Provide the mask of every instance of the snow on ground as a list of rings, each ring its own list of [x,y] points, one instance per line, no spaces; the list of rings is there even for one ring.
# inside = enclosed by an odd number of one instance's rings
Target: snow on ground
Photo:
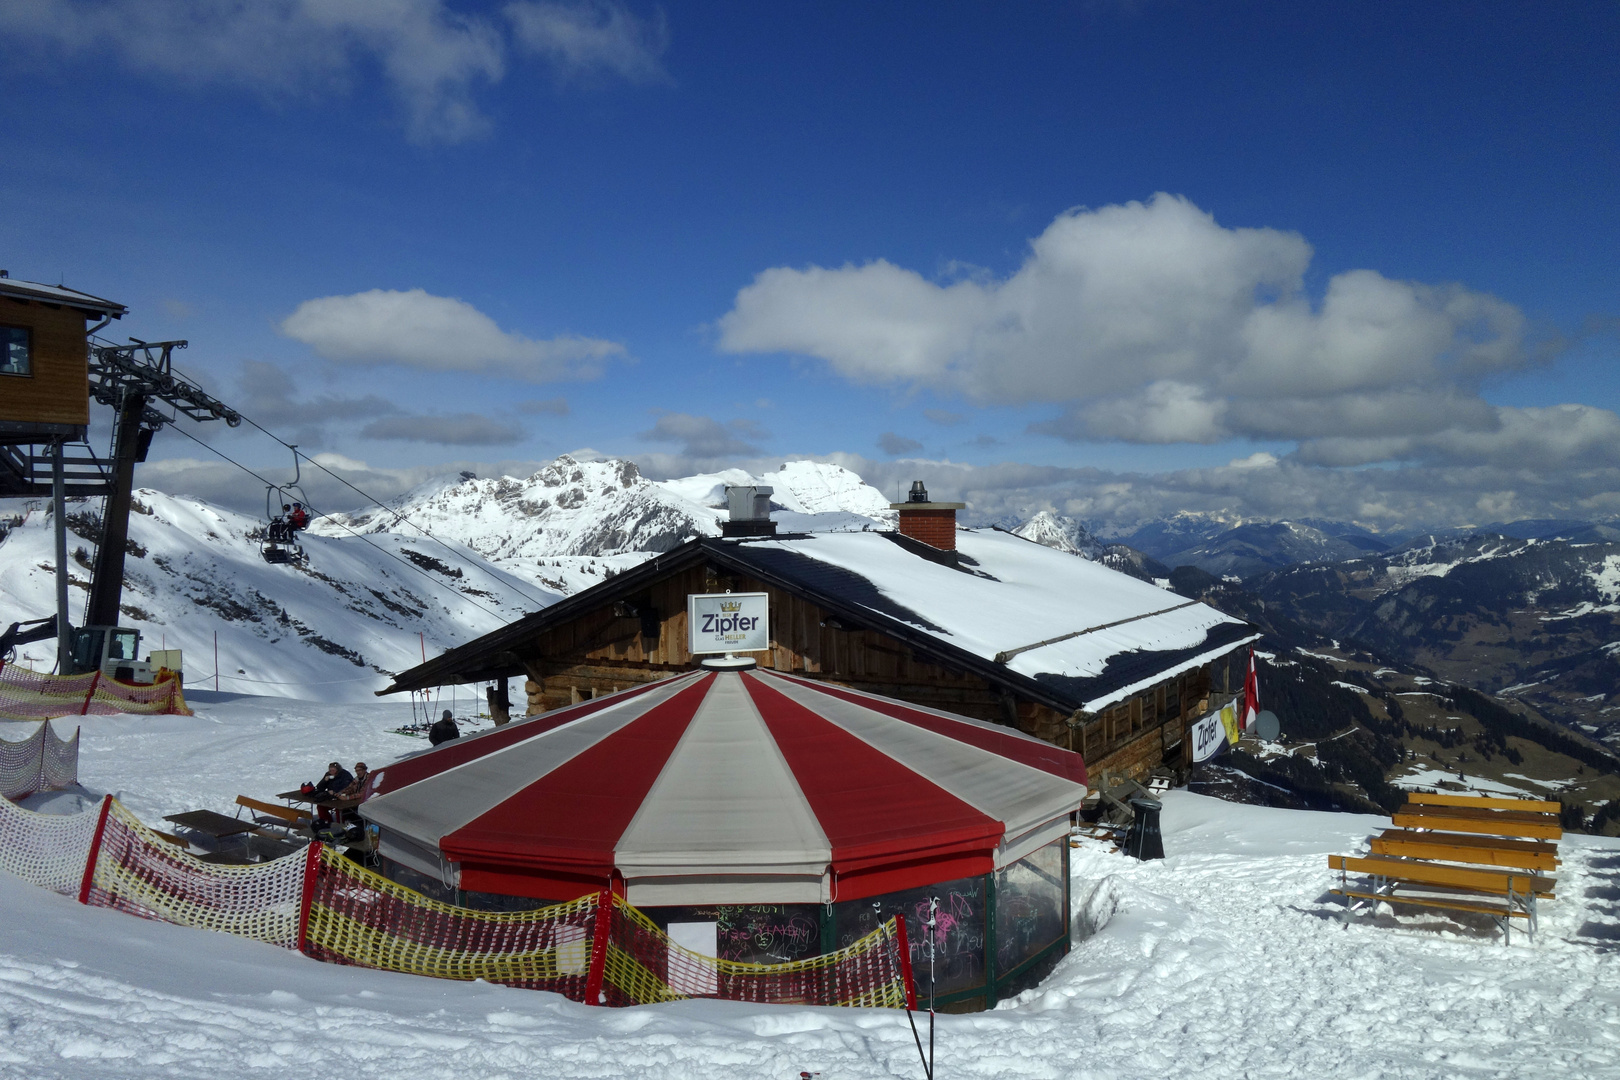
[[[1354,852],[1388,819],[1243,806],[1175,791],[1162,814],[1167,860],[1142,864],[1091,845],[1072,852],[1077,945],[1044,985],[990,1013],[938,1018],[940,1077],[1199,1078],[1620,1076],[1620,840],[1568,836],[1557,901],[1544,904],[1539,942],[1503,948],[1493,929],[1430,915],[1343,925],[1323,855]],[[620,1077],[639,1080],[691,1077],[921,1077],[903,1013],[695,1002],[621,1010],[586,1008],[549,994],[324,965],[270,946],[96,910],[0,875],[6,932],[0,939],[0,1077],[280,1077],[286,1075],[409,1078]],[[303,778],[332,757],[378,764],[423,744],[385,731],[410,715],[408,704],[312,705],[282,700],[199,701],[197,718],[88,718],[81,775],[91,792],[115,788],[147,819],[202,805],[224,810],[238,791],[264,793]]]

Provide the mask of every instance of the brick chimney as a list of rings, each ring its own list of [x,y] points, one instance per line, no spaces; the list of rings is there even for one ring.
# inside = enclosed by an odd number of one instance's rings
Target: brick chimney
[[[907,501],[889,505],[898,512],[900,534],[944,551],[956,551],[956,511],[965,508],[965,502],[931,502],[922,481],[913,481]]]

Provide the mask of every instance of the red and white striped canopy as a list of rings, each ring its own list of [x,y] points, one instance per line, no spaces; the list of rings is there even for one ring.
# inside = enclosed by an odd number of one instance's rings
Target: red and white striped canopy
[[[1061,837],[1087,789],[1081,757],[1010,729],[824,683],[771,673],[699,671],[593,700],[447,744],[380,769],[361,814],[381,828],[383,855],[468,890],[562,901],[621,881],[630,902],[643,906],[725,903],[814,903],[852,899],[989,872]]]

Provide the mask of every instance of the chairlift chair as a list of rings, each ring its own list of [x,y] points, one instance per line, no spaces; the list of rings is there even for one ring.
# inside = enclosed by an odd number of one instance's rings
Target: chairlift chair
[[[308,498],[301,489],[301,464],[294,446],[295,476],[287,485],[271,485],[266,487],[266,524],[260,539],[260,556],[268,563],[278,565],[285,564],[302,565],[308,562],[308,555],[297,541],[296,532],[283,512],[278,512],[275,508],[278,501],[284,510],[291,500],[307,506]],[[290,492],[296,492],[297,500],[292,499]]]

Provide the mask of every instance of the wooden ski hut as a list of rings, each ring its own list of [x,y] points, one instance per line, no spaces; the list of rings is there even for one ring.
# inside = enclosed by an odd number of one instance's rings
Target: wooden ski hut
[[[450,684],[526,677],[528,715],[534,715],[697,668],[698,659],[687,650],[687,596],[701,592],[765,592],[770,596],[770,650],[755,655],[760,668],[842,685],[1011,727],[1084,755],[1093,776],[1106,772],[1143,778],[1160,764],[1184,768],[1187,725],[1241,688],[1242,675],[1228,667],[1238,649],[1258,638],[1251,625],[1095,562],[1036,544],[999,529],[963,529],[953,522],[959,504],[931,503],[919,487],[899,510],[898,531],[774,535],[774,524],[742,514],[721,537],[700,538],[396,676],[384,694]]]

